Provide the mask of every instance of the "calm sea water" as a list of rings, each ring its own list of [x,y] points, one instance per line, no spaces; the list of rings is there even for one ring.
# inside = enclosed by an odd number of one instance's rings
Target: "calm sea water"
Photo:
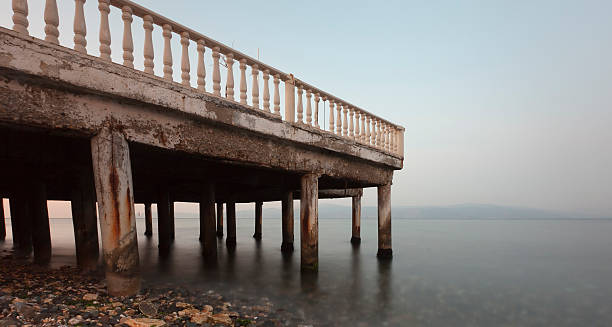
[[[280,219],[264,217],[263,240],[257,243],[252,237],[253,219],[238,219],[238,242],[236,252],[232,255],[226,251],[223,240],[219,242],[219,265],[215,268],[207,267],[201,258],[198,240],[198,219],[177,219],[175,245],[169,258],[159,258],[156,235],[151,240],[142,236],[145,221],[138,219],[140,255],[145,286],[174,285],[206,290],[215,289],[232,298],[269,298],[279,308],[295,312],[318,325],[417,326],[612,326],[612,221],[591,220],[581,221],[538,220],[490,221],[462,220],[410,220],[394,219],[393,224],[393,261],[377,261],[376,219],[364,219],[362,223],[362,244],[356,248],[350,244],[350,219],[320,219],[319,264],[320,270],[317,275],[300,273],[299,238],[299,224],[296,224],[296,253],[288,258],[282,256],[280,250],[281,236]],[[75,264],[72,225],[70,219],[52,219],[53,265]],[[9,238],[2,247],[10,247],[10,225],[8,225]]]

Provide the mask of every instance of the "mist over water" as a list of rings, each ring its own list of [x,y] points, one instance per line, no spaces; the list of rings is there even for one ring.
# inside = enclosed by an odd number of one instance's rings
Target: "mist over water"
[[[299,242],[299,224],[296,224],[296,253],[284,258],[280,251],[281,238],[280,219],[263,217],[263,239],[260,243],[253,239],[253,219],[238,219],[236,253],[228,253],[223,239],[219,241],[219,259],[216,268],[203,263],[198,237],[198,219],[176,219],[176,242],[168,257],[160,257],[157,250],[157,227],[154,219],[154,236],[150,240],[143,236],[145,220],[137,219],[141,266],[145,287],[182,286],[204,291],[214,289],[232,299],[252,299],[255,303],[265,296],[275,303],[275,308],[295,312],[319,325],[346,325],[350,324],[403,326],[418,325],[448,326],[453,325],[495,326],[504,325],[540,326],[608,326],[612,321],[612,237],[612,221],[598,220],[538,220],[488,221],[466,220],[393,220],[393,243],[394,257],[392,261],[377,261],[376,219],[362,220],[362,244],[356,248],[350,244],[350,219],[319,219],[319,274],[301,274],[300,269]],[[52,219],[53,265],[76,264],[71,219]],[[2,247],[10,248],[10,223],[9,236]]]

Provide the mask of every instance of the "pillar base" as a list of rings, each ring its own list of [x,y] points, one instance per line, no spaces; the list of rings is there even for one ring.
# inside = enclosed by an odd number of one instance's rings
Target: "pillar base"
[[[261,240],[262,238],[262,233],[255,233],[253,236],[253,238],[257,240]]]
[[[292,242],[283,242],[281,246],[281,252],[286,253],[290,253],[294,251],[294,243]]]
[[[361,243],[361,238],[359,237],[355,237],[353,236],[350,241],[351,243],[356,245]]]
[[[107,271],[106,274],[108,293],[113,296],[127,296],[134,295],[138,293],[140,289],[140,278],[137,276],[125,276],[115,273]]]
[[[383,259],[388,259],[392,258],[392,249],[378,249],[377,257]]]
[[[217,237],[222,238],[224,234],[223,231],[217,231],[216,234]]]
[[[236,246],[236,238],[234,237],[228,237],[226,240],[226,246],[229,248],[235,248]]]
[[[318,272],[318,263],[308,264],[301,263],[301,271],[308,272]]]

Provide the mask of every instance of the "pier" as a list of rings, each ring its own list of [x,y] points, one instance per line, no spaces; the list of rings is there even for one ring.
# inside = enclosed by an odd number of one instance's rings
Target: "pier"
[[[318,237],[318,199],[352,197],[352,239],[353,245],[361,242],[360,229],[362,188],[378,188],[378,257],[391,258],[391,188],[394,171],[403,168],[404,128],[297,78],[128,0],[98,0],[99,17],[94,20],[84,15],[85,0],[74,0],[75,12],[71,20],[73,44],[59,44],[59,18],[56,0],[44,0],[44,16],[30,16],[27,0],[12,0],[12,17],[13,27],[0,27],[0,197],[10,199],[13,242],[17,254],[32,255],[35,262],[43,264],[51,259],[52,244],[46,200],[71,201],[78,266],[83,270],[97,269],[100,249],[110,295],[131,295],[140,290],[138,238],[158,233],[160,253],[170,248],[174,239],[174,202],[199,202],[200,222],[199,234],[206,260],[217,260],[217,237],[225,237],[227,247],[236,250],[236,203],[255,203],[254,238],[261,239],[262,209],[268,201],[282,202],[282,252],[291,252],[299,246],[302,270],[318,270]],[[133,32],[137,28],[144,29],[144,68],[135,68]],[[145,203],[146,230],[136,230],[134,203]],[[30,36],[29,21],[44,21],[44,39]],[[112,61],[111,42],[122,42],[122,62]],[[300,244],[294,246],[294,210],[299,210]],[[91,51],[85,37],[90,31],[98,35],[97,51]],[[151,204],[158,205],[158,230],[152,230]],[[163,74],[156,76],[155,57],[163,57]],[[109,15],[121,13],[122,25],[110,25]],[[122,40],[111,40],[111,29],[123,30]],[[180,62],[180,79],[174,80],[174,62]],[[172,53],[172,43],[180,41],[181,53]],[[5,235],[4,218],[1,214],[0,237]],[[162,39],[154,38],[153,30],[162,31]],[[300,199],[299,208],[293,208],[293,199]],[[320,118],[327,111],[327,121]]]

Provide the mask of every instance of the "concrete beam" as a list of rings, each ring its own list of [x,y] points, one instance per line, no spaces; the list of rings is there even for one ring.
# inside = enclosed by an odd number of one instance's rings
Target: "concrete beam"
[[[236,248],[236,217],[235,202],[226,202],[227,229],[226,245],[230,251]]]
[[[216,233],[217,237],[222,237],[223,235],[223,204],[224,203],[220,202],[216,204],[216,222],[217,224],[216,229]]]
[[[79,171],[77,177],[77,181],[72,191],[71,207],[76,249],[77,264],[82,270],[86,271],[95,270],[97,267],[99,256],[99,245],[97,224],[96,193],[93,178],[90,171]]]
[[[145,231],[144,235],[148,237],[152,237],[152,214],[151,205],[153,205],[149,202],[145,203],[144,202],[145,212]]]
[[[93,169],[98,204],[99,208],[102,243],[107,284],[109,294],[115,296],[132,295],[138,293],[140,285],[139,257],[134,209],[133,188],[129,149],[126,138],[119,131],[104,128],[91,141]]]
[[[29,204],[31,213],[32,242],[34,257],[34,262],[40,264],[46,264],[50,262],[51,258],[51,241],[47,203],[46,190],[45,184],[40,180],[36,180],[31,183]]]
[[[289,191],[285,191],[283,195],[282,201],[282,238],[281,251],[284,253],[290,253],[294,251],[294,221],[293,198],[293,192]]]
[[[378,187],[378,251],[377,256],[380,258],[392,258],[391,229],[391,183]]]
[[[301,270],[318,271],[318,175],[310,173],[302,177],[302,181],[300,205],[301,253]]]
[[[256,202],[255,205],[255,231],[253,237],[257,240],[261,240],[262,238],[262,220],[263,206],[263,202]]]
[[[361,240],[360,236],[361,214],[361,195],[357,195],[352,197],[352,231],[351,244],[360,244]]]

